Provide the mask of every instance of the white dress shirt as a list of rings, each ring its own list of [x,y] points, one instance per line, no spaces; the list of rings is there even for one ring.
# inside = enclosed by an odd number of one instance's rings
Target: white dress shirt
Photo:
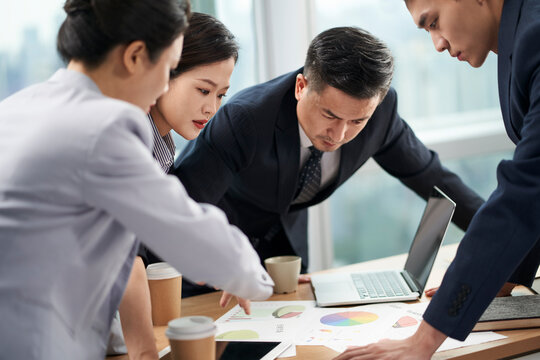
[[[0,288],[0,350],[14,359],[103,359],[111,320],[120,300],[135,254],[135,236],[143,241],[156,253],[192,280],[203,281],[245,298],[264,299],[272,293],[272,283],[246,237],[236,228],[229,225],[223,212],[213,206],[197,204],[188,197],[183,186],[175,177],[166,176],[151,156],[152,136],[147,117],[139,108],[125,102],[105,97],[91,79],[78,72],[61,69],[46,82],[27,88],[0,102]]]
[[[321,181],[319,190],[322,190],[336,178],[338,173],[340,162],[341,148],[339,148],[332,152],[324,152],[321,159]],[[300,150],[300,172],[312,152],[308,149],[313,145],[300,124],[298,124],[299,128],[300,142],[301,147]]]

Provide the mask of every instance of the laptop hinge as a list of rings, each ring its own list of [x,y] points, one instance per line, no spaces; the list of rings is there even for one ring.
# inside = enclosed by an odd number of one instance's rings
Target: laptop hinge
[[[405,281],[406,281],[410,288],[413,292],[418,292],[419,294],[419,290],[414,281],[411,277],[407,271],[402,271],[401,273]]]

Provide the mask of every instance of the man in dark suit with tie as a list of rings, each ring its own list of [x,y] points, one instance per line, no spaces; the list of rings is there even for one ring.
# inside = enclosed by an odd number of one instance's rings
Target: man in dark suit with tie
[[[516,145],[512,160],[502,160],[497,169],[498,186],[476,215],[460,244],[455,259],[449,267],[441,285],[424,314],[424,320],[413,337],[398,341],[384,341],[364,347],[349,350],[337,358],[341,360],[387,358],[412,359],[429,359],[447,336],[463,341],[500,289],[510,288],[514,284],[531,285],[540,264],[540,33],[540,2],[536,0],[486,0],[464,1],[432,0],[405,0],[416,26],[429,32],[437,51],[447,51],[450,55],[475,67],[481,67],[490,51],[498,54],[498,74],[499,96],[504,123],[508,136]]]
[[[230,221],[247,234],[262,259],[278,255],[296,254],[302,257],[302,270],[306,271],[308,264],[307,233],[307,208],[326,199],[371,157],[386,171],[426,200],[434,184],[458,203],[453,221],[461,228],[466,229],[472,217],[483,201],[454,174],[442,166],[437,155],[424,146],[397,112],[397,94],[390,86],[393,73],[393,61],[390,51],[384,44],[367,32],[352,26],[329,29],[317,36],[310,45],[304,67],[259,85],[248,88],[238,93],[220,109],[198,138],[189,144],[180,157],[173,172],[179,177],[190,195],[197,201],[216,204],[226,212]]]

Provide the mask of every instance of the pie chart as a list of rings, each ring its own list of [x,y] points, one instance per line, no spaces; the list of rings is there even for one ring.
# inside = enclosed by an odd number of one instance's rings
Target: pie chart
[[[305,306],[299,305],[288,305],[290,306],[285,306],[277,309],[271,314],[276,318],[291,318],[296,317],[300,315],[304,312],[305,308]]]
[[[335,313],[324,316],[320,320],[320,322],[325,325],[334,326],[352,326],[364,324],[372,322],[378,319],[378,315],[372,313],[360,311],[351,311],[345,312]]]
[[[408,316],[403,316],[405,317],[401,317],[393,326],[395,328],[400,328],[412,326],[418,324],[418,321],[412,317]]]

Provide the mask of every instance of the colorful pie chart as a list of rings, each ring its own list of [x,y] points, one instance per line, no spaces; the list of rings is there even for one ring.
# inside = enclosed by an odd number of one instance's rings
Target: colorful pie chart
[[[334,326],[352,326],[364,324],[372,322],[378,319],[378,315],[372,313],[360,311],[348,311],[350,312],[345,312],[330,314],[325,316],[320,319],[320,322],[325,325]]]

